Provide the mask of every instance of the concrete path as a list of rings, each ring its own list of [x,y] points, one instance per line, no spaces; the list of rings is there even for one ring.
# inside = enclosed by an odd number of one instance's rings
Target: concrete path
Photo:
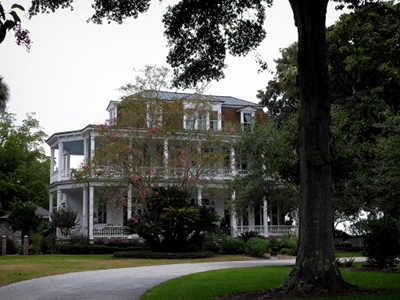
[[[20,282],[8,285],[0,288],[0,300],[67,300],[90,299],[99,300],[108,299],[112,300],[127,299],[140,299],[140,296],[148,289],[164,281],[177,277],[193,273],[219,269],[262,266],[276,266],[293,265],[295,260],[256,260],[252,261],[213,262],[209,263],[192,263],[126,268],[80,272],[44,277]]]

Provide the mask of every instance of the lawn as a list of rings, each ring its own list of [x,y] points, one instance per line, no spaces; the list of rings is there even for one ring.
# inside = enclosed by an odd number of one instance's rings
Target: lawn
[[[189,275],[167,281],[149,290],[140,300],[173,300],[200,300],[215,299],[217,295],[254,290],[261,290],[279,286],[282,281],[289,273],[292,268],[286,267],[255,267],[251,268],[229,269],[212,271]],[[372,289],[385,289],[397,291],[399,293],[387,295],[356,296],[338,297],[331,297],[327,299],[343,300],[365,300],[380,299],[385,300],[400,299],[400,274],[388,273],[360,272],[352,272],[343,268],[342,273],[345,280],[361,287]],[[327,298],[307,298],[310,299],[325,299]]]
[[[80,271],[106,269],[154,265],[179,263],[198,262],[222,261],[243,260],[249,260],[254,258],[238,255],[218,255],[212,258],[198,259],[121,259],[113,258],[112,255],[43,255],[21,256],[0,256],[0,287],[13,282],[51,275]]]

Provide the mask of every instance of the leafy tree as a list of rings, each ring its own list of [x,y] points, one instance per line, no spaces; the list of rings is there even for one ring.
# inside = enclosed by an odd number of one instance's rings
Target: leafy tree
[[[332,225],[331,174],[329,138],[330,102],[328,96],[328,76],[327,49],[325,31],[325,22],[328,0],[309,1],[305,0],[289,0],[292,10],[299,37],[298,46],[298,78],[300,101],[299,118],[301,193],[302,197],[299,248],[296,265],[284,284],[286,290],[307,290],[315,287],[333,290],[348,288],[337,269],[333,247]],[[193,85],[201,81],[222,79],[227,52],[233,55],[244,55],[259,45],[266,35],[263,28],[265,17],[265,6],[273,5],[271,0],[227,1],[212,1],[182,0],[168,8],[163,20],[170,50],[167,60],[174,70],[177,85]],[[151,0],[111,1],[96,1],[93,7],[95,12],[91,20],[100,24],[104,20],[120,22],[127,17],[135,17],[148,9]],[[53,11],[58,8],[71,6],[73,0],[34,1],[30,12],[34,14],[43,11]],[[353,7],[372,2],[368,0],[335,0],[342,6],[347,5]]]
[[[287,123],[282,124],[278,127],[274,119],[270,119],[267,124],[261,126],[257,126],[253,132],[247,132],[241,135],[235,146],[236,150],[236,159],[240,165],[245,165],[246,169],[238,173],[232,182],[232,187],[236,192],[237,197],[236,204],[237,209],[245,211],[249,205],[256,206],[261,205],[264,198],[268,200],[268,206],[272,211],[276,211],[275,207],[279,206],[280,216],[275,217],[283,222],[284,216],[298,207],[299,191],[299,168],[298,155],[296,154],[297,136],[298,138],[297,129],[296,117],[294,114]]]
[[[361,210],[379,210],[396,214],[397,197],[388,197],[388,195],[396,195],[396,184],[389,192],[389,186],[384,182],[396,181],[396,177],[376,166],[382,166],[383,153],[395,155],[394,147],[389,151],[377,148],[377,140],[382,147],[387,137],[395,132],[395,126],[389,126],[388,115],[395,116],[398,112],[398,95],[400,91],[400,83],[398,79],[399,59],[399,49],[393,46],[393,39],[399,31],[399,5],[385,3],[370,5],[364,8],[358,8],[354,13],[342,15],[339,22],[328,29],[328,50],[330,97],[333,104],[331,111],[331,124],[332,136],[331,141],[334,188],[334,209],[337,219],[351,218]],[[267,90],[258,92],[261,102],[271,111],[271,115],[281,123],[287,122],[288,116],[296,111],[299,101],[297,88],[294,83],[297,73],[295,50],[298,44],[294,43],[288,48],[282,50],[282,58],[277,60],[277,71],[273,80],[268,83]],[[394,169],[397,165],[390,164]]]
[[[4,81],[3,82],[3,77],[0,76],[0,113],[2,113],[5,111],[6,105],[9,99],[9,91],[8,87]]]
[[[21,242],[24,236],[30,232],[34,232],[39,225],[41,220],[35,213],[36,207],[33,203],[29,202],[16,201],[12,205],[12,210],[8,218],[13,230],[21,230]]]
[[[196,205],[196,201],[192,198],[191,193],[177,186],[171,186],[167,187],[157,187],[153,188],[151,193],[147,195],[147,210],[137,211],[128,224],[130,233],[136,233],[148,243],[153,250],[158,251],[169,251],[180,252],[197,250],[202,249],[203,237],[205,233],[212,233],[216,231],[218,218],[213,208]]]
[[[32,202],[40,206],[47,207],[48,203],[49,160],[41,147],[46,135],[39,127],[39,122],[30,115],[24,120],[20,126],[16,126],[13,114],[3,113],[0,119],[0,201],[1,205],[4,210],[10,210],[12,203],[17,201],[26,202]]]

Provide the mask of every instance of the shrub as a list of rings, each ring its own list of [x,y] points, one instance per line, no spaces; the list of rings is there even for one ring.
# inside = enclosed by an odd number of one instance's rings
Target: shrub
[[[114,252],[127,250],[134,251],[138,250],[142,250],[141,248],[135,247],[124,248],[108,246],[106,245],[92,245],[86,244],[88,245],[68,244],[64,244],[59,246],[59,253],[64,254],[113,254]]]
[[[202,249],[204,240],[204,233],[214,233],[217,229],[217,225],[218,217],[213,208],[205,207],[200,207],[195,204],[191,203],[191,194],[176,186],[171,186],[167,187],[155,187],[152,191],[146,198],[146,208],[131,219],[128,223],[128,232],[137,234],[147,242],[152,250],[157,251],[183,252],[198,249]]]
[[[255,237],[249,239],[245,246],[245,253],[251,256],[258,257],[263,257],[266,252],[268,252],[269,246],[269,242],[266,240],[261,238]]]
[[[118,251],[120,252],[115,252],[113,256],[119,258],[140,258],[163,259],[185,259],[204,258],[213,257],[214,253],[209,251],[195,252],[180,252],[176,253],[172,252],[163,252],[141,251]]]
[[[36,206],[29,202],[23,202],[18,200],[12,204],[12,210],[8,218],[13,230],[21,230],[21,241],[23,236],[27,234],[31,231],[35,231],[39,225],[41,221],[39,217],[35,215]]]
[[[67,236],[70,235],[71,231],[77,224],[77,213],[70,209],[67,209],[61,208],[59,209],[54,211],[51,215],[52,225],[53,223],[54,228],[58,228],[61,232],[62,234]]]
[[[213,235],[208,235],[204,237],[203,248],[203,249],[207,251],[211,251],[217,253],[221,250],[217,241],[217,237]]]
[[[234,238],[230,236],[224,236],[218,240],[218,242],[221,253],[226,254],[242,254],[244,253],[245,243],[242,239],[238,238]]]
[[[258,233],[254,231],[250,231],[246,232],[243,233],[239,236],[246,244],[250,238],[259,237],[260,237]]]
[[[282,248],[280,251],[281,254],[284,255],[288,255],[295,256],[296,254],[296,249],[288,248]]]
[[[375,218],[365,220],[362,227],[364,232],[363,231],[364,250],[368,259],[369,265],[379,267],[379,268],[392,267],[395,265],[396,257],[400,255],[400,230],[399,225],[396,220],[390,217],[384,217],[379,219]]]
[[[288,233],[287,233],[283,235],[279,244],[281,249],[280,252],[282,254],[292,255],[296,255],[297,249],[297,243],[298,239],[297,238],[294,234]],[[286,249],[288,250],[283,250]]]
[[[17,254],[17,247],[15,242],[14,241],[14,240],[7,238],[6,241],[6,254],[10,255],[13,254]]]

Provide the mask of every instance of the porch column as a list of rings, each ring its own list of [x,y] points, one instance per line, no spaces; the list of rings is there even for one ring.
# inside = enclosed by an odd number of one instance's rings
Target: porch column
[[[82,216],[81,233],[86,236],[87,236],[87,230],[88,216],[87,211],[88,213],[88,189],[85,185],[82,189]]]
[[[254,207],[252,206],[248,206],[248,224],[251,229],[249,230],[254,230],[255,222],[255,214]]]
[[[70,163],[70,153],[66,151],[64,151],[64,172],[63,172],[65,177],[69,177]]]
[[[165,171],[165,175],[167,178],[169,174],[168,173],[168,160],[169,156],[168,149],[168,139],[165,139],[164,142],[163,154],[164,164]]]
[[[63,194],[60,188],[59,190],[58,188],[57,193],[57,211],[61,206]]]
[[[51,215],[53,211],[53,202],[54,194],[51,192],[49,192],[49,221],[51,221]]]
[[[94,195],[94,186],[90,186],[89,189],[89,222],[88,226],[89,234],[89,239],[92,240],[93,240],[93,215],[94,207],[93,209]]]
[[[84,148],[84,164],[87,165],[88,165],[89,157],[89,147],[88,138],[84,138],[83,142]]]
[[[202,206],[202,188],[201,186],[197,186],[197,201],[199,206]]]
[[[54,158],[55,150],[52,146],[51,148],[50,161],[50,175],[51,177],[54,172]]]
[[[58,173],[59,181],[61,181],[63,176],[64,170],[64,163],[63,165],[64,153],[63,144],[64,143],[60,142],[58,144]]]
[[[128,190],[127,201],[127,220],[129,221],[132,217],[132,184],[129,184]]]
[[[265,197],[264,196],[263,205],[263,226],[264,236],[268,237],[269,236],[268,229],[268,203]]]
[[[95,136],[91,136],[90,139],[90,162],[92,162],[94,158],[95,154]]]
[[[218,130],[221,130],[222,128],[222,118],[221,107],[218,112]]]
[[[235,191],[232,193],[232,197],[231,214],[231,221],[230,219],[231,227],[231,235],[234,237],[238,236],[237,235],[237,220],[236,211],[234,207],[234,203],[236,198]]]
[[[236,176],[237,172],[236,168],[235,151],[235,150],[232,146],[231,151],[231,171],[233,176]]]

